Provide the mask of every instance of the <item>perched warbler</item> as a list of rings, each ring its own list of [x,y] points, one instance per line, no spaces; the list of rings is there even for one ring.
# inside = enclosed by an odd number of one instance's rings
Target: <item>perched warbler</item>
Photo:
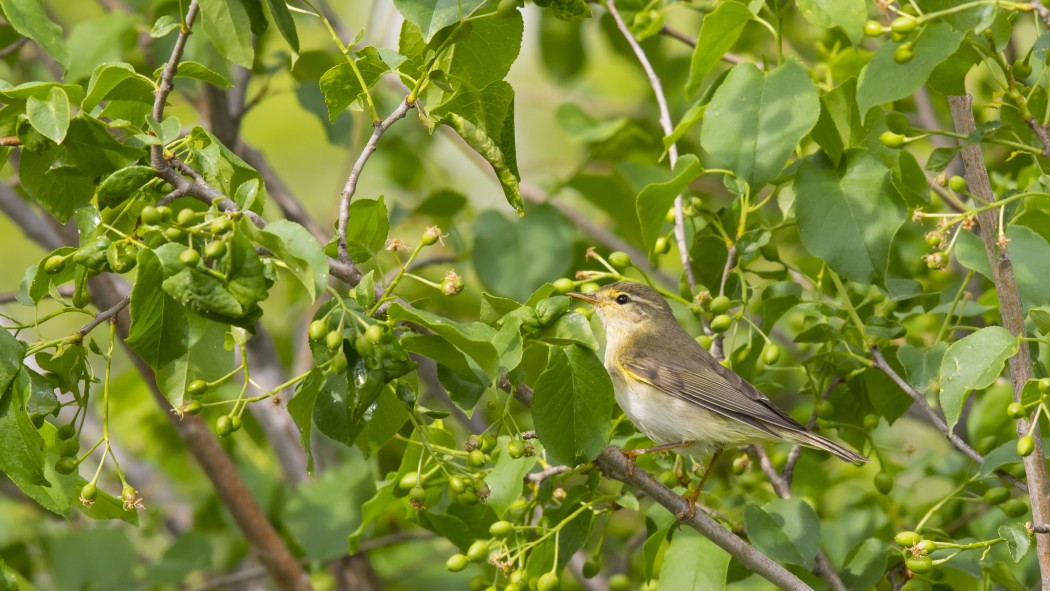
[[[868,459],[835,442],[812,432],[792,418],[744,379],[720,363],[678,324],[669,305],[657,291],[640,283],[616,281],[590,294],[571,292],[567,294],[593,305],[606,331],[605,365],[612,379],[616,400],[632,423],[657,444],[656,448],[628,452],[629,457],[649,451],[675,449],[699,461],[714,452],[707,473],[725,446],[737,446],[767,441],[784,440],[804,446],[824,450],[848,462],[860,465]]]

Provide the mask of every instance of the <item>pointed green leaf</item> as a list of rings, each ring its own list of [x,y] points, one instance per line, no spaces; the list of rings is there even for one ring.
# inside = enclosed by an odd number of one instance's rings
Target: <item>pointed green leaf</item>
[[[734,1],[728,1],[720,4],[709,14],[704,17],[691,60],[689,75],[685,88],[687,95],[693,95],[698,91],[705,77],[712,71],[741,35],[746,25],[754,16],[745,3]]]
[[[979,330],[951,344],[945,352],[941,363],[939,377],[941,403],[949,429],[953,428],[960,418],[966,398],[971,391],[986,388],[1001,374],[1005,361],[1017,352],[1019,340],[1003,327],[991,326]]]
[[[565,348],[551,347],[547,367],[536,382],[532,404],[532,412],[538,437],[551,457],[557,462],[571,466],[592,460],[601,452],[608,440],[613,406],[612,381],[598,357],[590,350],[575,345]]]
[[[1013,523],[1001,526],[998,530],[998,535],[1005,540],[1010,552],[1011,556],[1015,562],[1020,562],[1028,550],[1031,544],[1031,539],[1027,528],[1022,523]]]
[[[266,4],[275,23],[282,36],[288,43],[292,50],[297,54],[300,50],[298,37],[295,24],[290,11],[284,0],[266,0]]]
[[[825,28],[840,27],[855,47],[864,36],[863,27],[867,17],[867,9],[865,0],[798,0],[797,4],[800,12],[804,18],[816,27]]]
[[[491,379],[498,374],[499,358],[492,343],[496,336],[496,331],[490,327],[479,322],[459,323],[429,312],[412,308],[407,308],[395,302],[388,310],[388,318],[397,321],[403,321],[418,324],[430,330],[474,360]]]
[[[475,241],[471,257],[479,278],[486,289],[500,295],[522,301],[527,299],[535,286],[562,276],[569,271],[572,263],[574,228],[562,213],[551,205],[539,204],[531,208],[529,216],[519,219],[510,219],[494,210],[482,211],[474,225]]]
[[[394,4],[406,20],[416,25],[422,32],[428,43],[435,33],[449,25],[458,22],[468,16],[477,8],[483,4],[485,0],[395,0]]]
[[[358,264],[366,262],[382,250],[385,244],[389,230],[389,219],[383,195],[376,200],[362,199],[355,199],[350,206],[346,233],[349,253],[352,260]]]
[[[687,528],[682,528],[675,532],[670,544],[664,554],[662,566],[659,577],[661,591],[718,591],[725,589],[730,555],[707,538],[694,530]]]
[[[818,91],[807,70],[793,59],[768,73],[763,73],[750,63],[741,63],[734,67],[715,93],[705,113],[700,143],[716,163],[729,169],[750,185],[753,195],[780,174],[786,162],[804,136],[813,128],[819,117],[820,107]]]
[[[389,69],[375,47],[366,47],[359,52],[360,56],[353,59],[365,83],[364,87],[349,63],[341,63],[331,68],[322,75],[319,81],[319,86],[324,95],[330,122],[334,122],[344,109],[356,103],[359,109],[363,107],[367,89],[372,87]]]
[[[702,173],[703,167],[695,155],[687,154],[677,160],[668,180],[647,185],[637,196],[636,209],[641,229],[643,243],[648,253],[652,253],[655,242],[662,235],[667,213],[674,203],[676,197],[694,180]]]
[[[144,248],[137,255],[137,277],[132,289],[130,305],[131,326],[126,344],[142,358],[155,371],[186,353],[188,343],[188,320],[182,307],[160,287],[164,279],[163,269],[155,252]]]
[[[849,150],[837,168],[819,154],[804,160],[799,167],[794,183],[796,198],[795,208],[802,243],[808,251],[828,263],[834,271],[851,280],[867,283],[885,276],[891,240],[906,218],[905,208],[893,195],[891,172],[878,157],[864,150]]]
[[[30,124],[39,132],[56,143],[62,143],[68,130],[70,118],[70,109],[68,97],[61,87],[51,87],[46,100],[41,100],[32,96],[27,100],[26,111]]]
[[[70,54],[62,38],[62,29],[49,19],[45,11],[43,0],[0,0],[0,5],[8,22],[19,33],[33,40],[53,59],[64,66],[68,65],[70,61]]]
[[[242,0],[209,0],[201,3],[202,25],[205,35],[220,54],[235,63],[247,68],[252,68],[254,53],[250,18]]]

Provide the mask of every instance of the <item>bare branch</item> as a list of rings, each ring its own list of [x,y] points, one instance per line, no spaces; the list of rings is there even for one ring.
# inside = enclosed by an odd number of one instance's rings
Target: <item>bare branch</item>
[[[350,262],[346,236],[350,203],[356,191],[358,182],[363,168],[376,149],[380,139],[389,127],[406,116],[408,112],[414,105],[406,99],[385,119],[376,124],[373,132],[351,170],[340,196],[339,218],[337,227],[338,237],[339,261]]]
[[[663,35],[676,40],[695,49],[697,40],[684,33],[665,25],[660,32]],[[721,60],[734,65],[744,62],[745,59],[735,54],[729,53],[725,53],[721,56]],[[761,62],[756,62],[756,66],[760,69],[764,68]]]
[[[1021,339],[1025,337],[1024,313],[1020,299],[1008,246],[998,241],[998,212],[993,209],[978,212],[977,218],[997,293],[1004,327],[1013,335]],[[1042,446],[1037,444],[1033,453],[1023,459],[1030,495],[1032,515],[1036,523],[1050,523],[1050,482]],[[967,186],[976,197],[988,203],[995,203],[996,197],[992,191],[980,145],[965,144],[961,150]],[[1017,353],[1008,360],[1015,401],[1021,402],[1024,385],[1033,377],[1029,346],[1022,341]],[[948,96],[956,132],[968,135],[976,129],[970,96]],[[1042,588],[1050,589],[1050,536],[1042,534],[1036,536],[1038,558]],[[1038,423],[1031,425],[1028,419],[1022,418],[1015,423],[1018,437],[1030,434],[1035,441],[1041,441],[1040,427]]]
[[[192,0],[187,10],[186,16],[169,59],[162,72],[151,113],[153,119],[158,122],[162,121],[166,100],[174,88],[174,78],[191,32],[192,25],[199,11],[199,5],[198,0]],[[150,147],[151,159],[151,164],[157,172],[170,171],[170,167],[164,157],[164,147],[160,145],[155,145]]]
[[[111,307],[96,314],[94,318],[77,330],[75,334],[83,336],[87,334],[96,327],[104,322],[112,320],[120,311],[127,307],[130,302],[130,296],[126,296]]]
[[[618,29],[630,46],[645,72],[656,99],[660,114],[659,121],[665,137],[670,136],[674,128],[667,102],[661,83],[646,55],[623,20],[617,9],[613,0],[607,0],[606,7],[615,22]],[[696,288],[696,280],[690,260],[684,225],[683,200],[682,195],[677,195],[674,202],[675,214],[674,231],[684,271],[691,293],[695,294]],[[673,143],[667,149],[670,166],[674,168],[678,158],[677,144]]]

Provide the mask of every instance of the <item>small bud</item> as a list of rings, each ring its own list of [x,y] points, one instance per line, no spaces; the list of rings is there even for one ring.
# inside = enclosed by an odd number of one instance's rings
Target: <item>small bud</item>
[[[389,251],[395,252],[405,248],[406,244],[402,240],[398,238],[388,238],[385,244],[385,249]]]
[[[429,246],[439,242],[443,245],[443,235],[440,228],[436,226],[430,226],[426,228],[420,240],[424,246]]]

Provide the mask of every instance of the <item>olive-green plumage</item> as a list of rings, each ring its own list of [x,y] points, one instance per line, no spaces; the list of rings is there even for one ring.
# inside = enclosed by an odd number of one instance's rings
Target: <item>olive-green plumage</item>
[[[701,456],[726,446],[736,446],[780,439],[829,452],[844,460],[857,464],[865,462],[866,458],[826,438],[811,432],[775,405],[752,385],[719,362],[679,325],[666,301],[653,289],[640,283],[618,282],[605,286],[593,294],[569,294],[594,305],[606,331],[605,365],[611,376],[617,401],[630,420],[657,444],[694,443],[685,452],[692,456]]]

